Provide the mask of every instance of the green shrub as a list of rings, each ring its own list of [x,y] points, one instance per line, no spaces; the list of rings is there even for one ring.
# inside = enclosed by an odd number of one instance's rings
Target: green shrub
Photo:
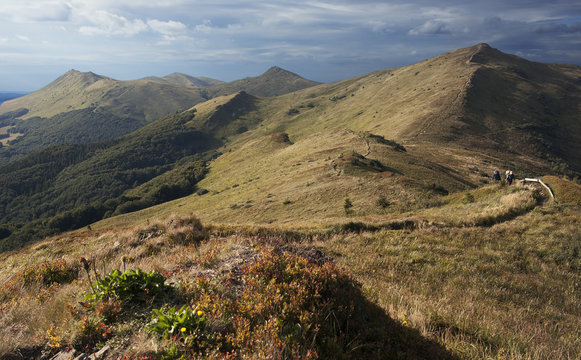
[[[97,318],[92,316],[86,316],[81,319],[80,326],[72,341],[72,344],[74,348],[85,350],[93,348],[98,344],[106,341],[112,337],[113,333],[112,328]]]
[[[376,204],[377,206],[383,209],[386,209],[390,204],[386,197],[383,195],[382,195],[377,199]]]
[[[197,244],[208,238],[208,233],[201,222],[194,214],[186,217],[171,220],[171,223],[167,232],[168,241],[172,245],[182,245]]]
[[[53,262],[45,262],[39,265],[28,267],[16,275],[14,279],[24,285],[29,285],[36,282],[39,282],[45,286],[48,286],[54,283],[62,284],[69,283],[78,277],[78,273],[81,268],[75,264],[69,264],[64,258]]]
[[[193,310],[185,305],[178,309],[174,307],[166,310],[160,309],[153,309],[153,314],[151,323],[149,325],[149,330],[164,338],[169,339],[175,336],[181,337],[198,336],[203,332],[206,326],[206,317],[204,311],[194,308]]]
[[[474,203],[475,201],[475,199],[472,193],[468,191],[465,194],[463,199],[462,202],[466,204],[470,203]]]
[[[146,273],[139,269],[133,270],[128,270],[123,273],[118,270],[114,270],[103,279],[96,282],[94,293],[87,295],[85,299],[93,301],[105,301],[110,299],[117,300],[126,303],[143,303],[148,299],[152,299],[159,295],[164,293],[167,289],[164,283],[165,277],[154,271]]]
[[[346,198],[344,202],[344,208],[346,215],[349,215],[353,213],[353,209],[352,211],[353,205],[350,199],[348,198]]]

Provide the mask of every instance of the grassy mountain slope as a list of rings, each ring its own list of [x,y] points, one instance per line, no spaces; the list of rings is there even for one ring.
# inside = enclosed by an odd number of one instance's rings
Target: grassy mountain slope
[[[194,217],[164,216],[161,212],[132,225],[122,221],[120,228],[99,226],[55,237],[20,250],[0,255],[0,301],[4,316],[0,318],[0,332],[6,340],[0,346],[0,355],[33,359],[74,348],[77,356],[111,346],[103,357],[110,360],[124,355],[158,359],[164,354],[209,351],[215,355],[227,352],[258,358],[261,352],[284,355],[290,353],[331,358],[340,354],[357,359],[375,358],[450,359],[570,359],[581,355],[576,325],[581,319],[579,235],[575,224],[580,215],[578,206],[545,202],[547,196],[534,188],[492,185],[443,197],[437,206],[400,215],[399,222],[386,222],[381,215],[354,219],[352,215],[336,216],[333,223],[290,222],[273,226],[236,226],[216,223],[202,227]],[[154,292],[134,287],[128,293],[109,285],[98,288],[103,298],[92,297],[96,274],[89,265],[89,278],[77,259],[88,258],[102,278],[116,268],[141,269],[163,274],[170,289]],[[159,316],[152,310],[184,306],[194,309],[193,316],[205,318],[201,326],[188,322],[176,323],[179,329],[197,326],[197,339],[213,339],[208,341],[174,343],[170,336],[165,340],[147,325]],[[557,199],[581,193],[579,185],[557,178],[545,179],[556,188]],[[314,298],[324,301],[311,308],[310,289],[327,289]],[[294,146],[273,138],[273,150]],[[493,216],[495,220],[482,227],[478,221]],[[238,323],[239,315],[250,323]],[[336,266],[350,274],[335,271]]]
[[[243,90],[253,95],[263,97],[268,97],[277,96],[317,85],[320,83],[309,80],[303,78],[298,75],[278,67],[274,66],[258,77],[251,77],[227,83],[218,84],[207,89],[209,96],[212,97],[230,94],[234,92]]]
[[[581,168],[581,150],[578,139],[581,134],[579,115],[581,108],[581,85],[578,80],[581,76],[581,68],[577,66],[535,63],[524,60],[512,55],[505,54],[484,45],[469,61],[480,66],[473,77],[466,101],[467,107],[463,121],[466,126],[460,127],[457,137],[465,137],[467,133],[479,143],[474,146],[482,147],[486,146],[505,149],[515,154],[528,154],[550,160],[557,171],[565,172],[568,166],[573,172],[579,172]]]
[[[61,170],[49,191],[46,184],[24,194],[7,192],[3,195],[4,221],[30,220],[39,214],[37,207],[45,203],[42,217],[56,214],[57,210],[111,199],[172,169],[180,157],[217,149],[224,154],[208,165],[209,173],[198,185],[208,193],[196,195],[146,211],[187,214],[191,211],[199,212],[204,221],[230,221],[241,223],[285,222],[296,221],[306,214],[312,214],[308,221],[323,222],[342,215],[344,202],[348,198],[354,205],[352,211],[361,216],[373,215],[380,211],[374,204],[381,200],[394,205],[386,218],[400,215],[402,211],[431,206],[441,194],[465,189],[489,182],[492,170],[511,168],[521,177],[550,173],[553,159],[560,159],[561,153],[554,152],[551,159],[532,151],[515,152],[514,148],[490,145],[490,134],[482,129],[512,129],[514,147],[536,134],[529,126],[518,126],[498,118],[499,109],[481,105],[495,102],[495,93],[490,84],[481,80],[481,72],[489,72],[498,77],[511,76],[519,66],[539,66],[499,52],[484,44],[444,54],[411,66],[383,71],[331,84],[324,84],[277,97],[258,98],[244,92],[198,104],[189,110],[153,124],[120,140],[105,151]],[[193,136],[194,132],[202,136],[194,144],[207,144],[193,150],[176,140]],[[6,172],[9,183],[19,184],[18,175]],[[555,86],[572,87],[570,83],[554,79]],[[172,147],[170,159],[163,152],[166,145]],[[574,127],[570,127],[567,137],[576,137]],[[567,79],[575,67],[559,75]],[[59,191],[69,188],[76,190],[62,195]],[[521,99],[536,106],[529,96]],[[557,139],[560,133],[553,131],[550,135]],[[28,209],[25,218],[18,211]],[[162,138],[160,146],[152,138]],[[196,159],[184,158],[180,164]]]
[[[13,99],[26,95],[26,92],[14,92],[0,91],[0,105],[5,101]]]
[[[194,77],[186,74],[180,73],[173,73],[163,77],[148,77],[144,80],[151,80],[169,83],[172,83],[184,86],[199,87],[206,87],[216,85],[223,83],[222,81],[205,77]]]
[[[189,104],[205,100],[197,90],[188,88],[174,84],[162,84],[145,80],[125,81],[119,81],[89,72],[85,73],[71,70],[43,88],[25,96],[3,104],[1,111],[6,112],[23,108],[28,109],[28,113],[20,118],[25,119],[37,116],[47,118],[75,110],[90,108],[109,112],[114,115],[129,117],[138,121],[151,121],[159,118],[180,108],[184,109]]]
[[[276,97],[257,97],[245,92],[215,98],[153,123],[114,141],[92,145],[62,146],[0,168],[0,179],[13,197],[5,212],[29,200],[28,211],[43,211],[51,201],[64,201],[71,211],[82,212],[78,205],[95,200],[103,203],[90,209],[111,211],[107,216],[141,208],[152,196],[161,199],[182,178],[194,177],[188,193],[197,192],[138,211],[106,218],[89,227],[0,254],[0,334],[8,340],[0,344],[0,356],[38,358],[74,348],[77,354],[112,346],[104,358],[135,357],[157,359],[163,356],[220,357],[228,352],[239,357],[310,357],[446,359],[567,359],[581,356],[577,325],[581,320],[579,230],[581,186],[562,177],[546,176],[542,179],[555,191],[556,201],[551,200],[540,185],[491,183],[491,170],[512,168],[518,176],[550,174],[557,163],[575,168],[576,145],[563,144],[570,139],[579,139],[573,107],[577,106],[577,67],[534,64],[480,45],[451,52],[410,66],[382,71],[332,84],[324,84]],[[125,289],[94,282],[116,268],[144,268],[168,279],[160,292],[148,286]],[[175,333],[151,330],[154,319],[184,305],[191,310],[183,320],[176,319]],[[72,212],[38,222],[58,225],[75,220]],[[47,182],[22,181],[39,170],[51,175]],[[0,237],[9,242],[14,227],[0,227]],[[519,123],[518,115],[536,117]],[[86,273],[78,258],[88,259]],[[207,162],[196,168],[201,156]],[[510,139],[510,147],[498,145]]]
[[[577,145],[580,136],[578,116],[580,87],[577,80],[580,67],[530,63],[516,57],[505,55],[483,44],[441,55],[410,66],[387,70],[333,84],[319,86],[276,98],[264,112],[264,133],[271,131],[286,131],[292,138],[301,137],[326,128],[346,128],[356,131],[368,131],[402,143],[411,152],[430,154],[442,153],[437,157],[442,158],[453,148],[474,150],[475,157],[485,154],[500,167],[519,167],[519,171],[544,172],[553,170],[556,165],[567,163],[574,174],[579,171]],[[509,80],[502,82],[485,81],[484,73]],[[527,79],[515,75],[520,70],[538,74]]]
[[[0,128],[4,132],[10,131],[13,135],[0,152],[0,163],[6,163],[24,155],[51,145],[67,143],[86,143],[115,138],[131,132],[166,115],[185,110],[196,104],[217,96],[228,95],[243,90],[255,95],[264,96],[274,96],[317,84],[280,69],[272,69],[260,76],[231,83],[222,83],[215,80],[205,78],[200,80],[206,87],[193,87],[191,82],[195,79],[182,74],[173,74],[163,78],[148,78],[131,81],[119,81],[91,73],[83,73],[72,70],[63,75],[42,89],[18,99],[6,102],[0,106]]]
[[[219,147],[222,143],[222,137],[228,133],[227,116],[221,116],[214,108],[206,110],[202,107],[200,111],[193,110],[170,116],[146,126],[117,140],[95,146],[68,146],[66,152],[75,155],[73,160],[67,155],[61,165],[56,167],[50,165],[53,158],[63,158],[59,152],[61,147],[50,148],[37,155],[35,154],[2,167],[3,210],[2,215],[3,222],[10,221],[29,221],[39,216],[44,217],[51,214],[95,201],[102,201],[119,196],[122,192],[147,181],[171,169],[174,163],[185,160],[190,156],[203,153]],[[229,115],[232,109],[243,104],[251,104],[254,98],[245,93],[215,99],[215,105],[224,108]],[[23,215],[22,210],[42,207],[48,212],[43,215],[33,211]],[[219,129],[208,127],[207,123],[218,117],[221,121]],[[239,131],[237,126],[245,126],[238,119],[231,131],[235,133]],[[49,174],[38,169],[43,166],[48,166],[52,169]],[[25,176],[30,186],[21,180]],[[98,151],[86,150],[97,147]],[[192,121],[199,116],[202,120]]]
[[[196,212],[206,221],[252,223],[297,221],[306,216],[309,222],[323,222],[342,215],[344,199],[348,198],[353,202],[355,213],[364,216],[380,212],[374,204],[383,196],[397,215],[410,204],[417,209],[437,202],[438,191],[456,191],[489,182],[493,169],[513,169],[520,177],[551,173],[553,164],[544,156],[532,151],[516,152],[495,142],[491,145],[490,133],[482,131],[483,126],[509,129],[509,124],[497,116],[497,108],[490,106],[487,124],[483,121],[476,123],[488,109],[477,107],[482,103],[493,104],[495,88],[479,81],[481,71],[495,71],[501,76],[509,76],[507,60],[514,69],[522,60],[503,55],[484,44],[448,53],[412,66],[380,72],[328,85],[322,85],[272,99],[262,99],[255,109],[243,116],[263,119],[258,127],[235,138],[220,157],[211,164],[209,173],[199,186],[210,191],[204,195],[193,195],[119,220],[138,219],[160,212],[166,214]],[[521,126],[513,129],[512,145],[516,146],[535,135],[528,126]],[[381,140],[394,139],[402,143],[407,151],[397,151]],[[536,104],[529,96],[521,100]],[[577,136],[571,126],[569,136]],[[475,91],[483,95],[474,99]],[[570,76],[566,71],[561,76]],[[570,86],[566,81],[561,86]]]

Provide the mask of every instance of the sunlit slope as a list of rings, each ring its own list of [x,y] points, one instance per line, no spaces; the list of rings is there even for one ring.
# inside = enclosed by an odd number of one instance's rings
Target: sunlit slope
[[[244,91],[256,96],[267,97],[272,97],[282,95],[314,86],[320,83],[306,79],[296,74],[276,66],[274,66],[258,77],[250,77],[227,83],[221,83],[206,89],[208,97],[212,97],[231,94],[238,91]]]
[[[355,131],[369,131],[400,141],[415,139],[421,135],[438,133],[441,127],[448,126],[461,115],[462,103],[469,80],[477,67],[466,63],[467,58],[476,50],[472,48],[466,48],[423,61],[414,65],[386,70],[355,78],[327,85],[322,85],[276,98],[265,111],[264,131],[283,130],[294,136],[304,136],[316,131],[329,128],[349,128]]]
[[[242,92],[233,95],[216,98],[204,106],[160,119],[116,140],[90,146],[70,146],[52,147],[0,167],[0,223],[19,221],[29,221],[54,215],[60,212],[81,207],[93,202],[103,203],[145,183],[152,179],[188,162],[208,158],[224,143],[225,139],[248,129],[255,125],[236,116],[244,109],[250,109],[259,99]]]
[[[274,66],[262,75],[227,83],[207,78],[194,78],[184,74],[175,73],[162,78],[153,77],[129,81],[120,81],[89,72],[84,73],[74,70],[69,71],[45,87],[24,97],[8,101],[0,106],[0,114],[21,109],[28,109],[28,114],[19,117],[25,119],[36,116],[48,118],[61,113],[80,109],[93,108],[97,111],[108,111],[117,116],[131,117],[149,122],[176,111],[182,111],[196,104],[217,96],[228,95],[243,90],[257,96],[276,96],[319,84]]]
[[[153,80],[168,83],[172,83],[185,86],[200,87],[206,87],[223,83],[222,81],[205,77],[194,77],[186,74],[180,73],[173,73],[163,77],[150,77],[144,78],[148,80]]]
[[[344,199],[349,198],[353,205],[352,214],[356,216],[383,216],[391,218],[377,203],[381,197],[390,204],[414,203],[421,197],[429,198],[471,186],[476,182],[471,179],[465,179],[455,170],[411,154],[381,138],[346,130],[327,130],[302,138],[295,143],[291,143],[286,133],[276,133],[248,141],[234,148],[226,147],[223,154],[210,164],[208,174],[198,185],[198,192],[190,196],[135,213],[107,220],[102,226],[139,221],[154,214],[164,216],[172,213],[187,214],[195,211],[204,221],[260,224],[297,222],[302,224],[334,222],[345,217]]]
[[[25,108],[30,111],[21,118],[30,118],[36,116],[48,118],[61,113],[94,107],[94,111],[106,111],[117,116],[131,117],[135,120],[151,121],[179,109],[183,110],[192,104],[206,100],[200,94],[198,89],[185,87],[180,85],[169,83],[163,83],[147,80],[121,81],[116,80],[89,72],[83,73],[75,70],[71,70],[43,88],[25,96],[2,104],[0,112],[5,112]]]
[[[331,128],[370,132],[400,142],[411,151],[429,156],[436,155],[443,160],[450,157],[450,151],[470,151],[473,156],[465,162],[471,162],[473,157],[488,158],[491,167],[517,168],[521,175],[571,170],[574,174],[580,171],[581,105],[581,90],[577,79],[581,76],[581,67],[533,63],[480,44],[472,47],[456,50],[409,66],[386,70],[328,85],[321,85],[275,98],[260,109],[259,114],[263,120],[255,135],[284,131],[294,140]]]
[[[131,81],[120,81],[91,73],[83,73],[71,70],[44,88],[19,99],[0,105],[0,131],[9,131],[13,134],[9,141],[4,141],[4,148],[0,150],[0,164],[9,162],[31,153],[56,144],[83,144],[116,138],[136,130],[167,115],[181,112],[199,103],[218,96],[228,95],[244,90],[252,94],[267,97],[280,95],[318,84],[279,68],[273,68],[259,76],[227,83],[207,78],[195,78],[182,74],[172,74],[162,78],[147,78]]]
[[[535,129],[516,120],[517,114],[526,114],[525,105],[544,116],[549,116],[552,108],[538,109],[532,91],[511,93],[513,97],[522,94],[515,110],[507,110],[507,119],[501,116],[502,101],[498,99],[506,89],[482,80],[483,72],[507,79],[535,68],[546,68],[551,70],[536,80],[515,82],[518,89],[538,86],[548,78],[556,89],[572,88],[571,77],[578,68],[532,63],[481,45],[458,50],[405,67],[387,70],[327,85],[321,85],[271,99],[256,99],[251,106],[239,107],[231,115],[256,126],[229,138],[230,142],[221,150],[223,154],[211,164],[209,175],[199,184],[208,194],[197,195],[150,210],[169,212],[198,212],[206,220],[226,222],[278,222],[332,218],[344,215],[344,200],[349,197],[362,216],[375,213],[374,204],[382,194],[389,203],[415,202],[426,193],[441,191],[452,192],[491,182],[490,175],[494,169],[514,169],[519,177],[543,175],[552,172],[553,159],[559,159],[563,152],[554,151],[550,156],[527,150],[536,148]],[[563,107],[562,113],[569,116],[558,120],[568,131],[567,135],[560,135],[563,130],[547,132],[552,140],[578,139],[574,120],[579,117]],[[514,139],[510,146],[503,146],[502,138],[494,138],[492,134],[508,131]],[[398,151],[386,140],[394,140],[403,145],[407,151]],[[210,101],[199,105],[200,109],[216,105]],[[523,144],[522,152],[514,149]]]

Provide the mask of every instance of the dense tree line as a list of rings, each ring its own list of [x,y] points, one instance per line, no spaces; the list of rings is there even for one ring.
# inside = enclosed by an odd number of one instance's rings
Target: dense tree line
[[[207,170],[205,161],[193,161],[169,171],[134,189],[127,191],[122,195],[111,199],[104,199],[80,206],[70,210],[58,213],[45,219],[37,219],[22,223],[11,223],[0,226],[0,251],[4,251],[21,246],[30,241],[65,231],[82,227],[110,216],[135,211],[161,203],[191,194],[196,191],[196,185],[205,175]]]
[[[97,143],[57,145],[34,153],[0,167],[0,249],[14,248],[30,241],[52,234],[81,227],[106,217],[137,210],[190,194],[196,191],[196,185],[206,174],[206,163],[218,155],[217,150],[227,138],[256,125],[256,119],[246,118],[243,114],[253,108],[256,98],[242,92],[233,97],[230,101],[198,117],[195,109],[175,114],[147,125],[131,133],[115,139]]]
[[[195,185],[206,173],[206,161],[215,156],[215,150],[223,143],[209,134],[198,130],[189,123],[195,116],[195,110],[168,117],[115,140],[90,144],[56,145],[0,167],[0,225],[0,243],[0,249],[12,248],[35,238],[80,227],[109,216],[137,210],[190,194],[196,190]]]
[[[127,117],[115,116],[95,108],[86,108],[62,113],[50,118],[33,117],[24,121],[14,122],[14,118],[23,114],[14,112],[4,120],[7,125],[12,125],[10,132],[24,135],[10,142],[10,146],[0,151],[0,164],[15,160],[33,152],[58,144],[85,144],[113,139],[129,133],[145,125],[145,121],[140,121]],[[0,117],[0,127],[2,123],[2,117]]]

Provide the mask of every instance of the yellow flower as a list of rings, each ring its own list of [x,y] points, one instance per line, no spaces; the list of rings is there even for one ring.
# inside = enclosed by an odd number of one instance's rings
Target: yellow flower
[[[197,313],[198,316],[200,317],[204,315],[204,312],[202,310],[198,310]]]
[[[183,327],[179,330],[183,333],[186,332],[187,329],[184,327]]]

